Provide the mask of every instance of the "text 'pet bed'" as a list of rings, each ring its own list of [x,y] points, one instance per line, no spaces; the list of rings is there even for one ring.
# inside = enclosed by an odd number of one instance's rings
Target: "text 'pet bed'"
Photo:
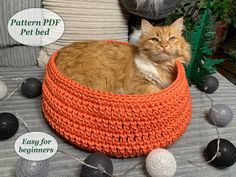
[[[165,147],[175,142],[185,131],[190,121],[191,117],[192,109],[190,92],[183,65],[177,61],[176,64],[178,74],[176,80],[167,88],[158,93],[152,94],[135,95],[115,94],[102,92],[83,86],[76,82],[64,76],[57,68],[55,61],[57,51],[51,57],[46,67],[46,71],[43,84],[42,107],[45,117],[49,123],[62,137],[79,147],[92,151],[98,151],[103,152],[111,156],[124,157],[138,156],[147,154],[152,150],[159,147]]]

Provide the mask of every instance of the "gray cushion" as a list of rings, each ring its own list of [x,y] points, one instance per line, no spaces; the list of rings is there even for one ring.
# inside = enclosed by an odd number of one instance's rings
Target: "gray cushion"
[[[44,8],[51,10],[55,12],[63,18],[66,27],[64,33],[60,39],[49,45],[43,46],[38,59],[39,66],[43,66],[47,63],[50,56],[54,51],[60,48],[73,42],[87,40],[116,40],[127,41],[128,37],[127,13],[122,9],[121,5],[119,0],[59,0],[43,0]]]
[[[0,49],[0,66],[33,66],[37,65],[37,60],[36,60],[38,56],[40,48],[38,47],[33,47],[20,45],[18,46],[11,46],[4,48]]]
[[[29,66],[38,64],[36,59],[38,54],[38,48],[32,49],[32,47],[24,46],[26,47],[12,47],[13,46],[20,45],[19,43],[10,37],[8,33],[7,26],[8,21],[11,17],[13,15],[17,12],[24,9],[36,7],[40,7],[43,5],[42,4],[41,0],[1,0],[0,3],[0,24],[1,28],[0,35],[0,66]]]

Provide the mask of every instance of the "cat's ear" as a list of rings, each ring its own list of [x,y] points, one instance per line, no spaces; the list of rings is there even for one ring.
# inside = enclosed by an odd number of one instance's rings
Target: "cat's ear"
[[[184,29],[184,23],[183,25],[184,21],[182,17],[178,19],[171,24],[171,27],[177,31],[177,32],[182,34],[182,32]]]
[[[142,18],[141,25],[141,30],[142,34],[147,35],[151,33],[151,31],[152,33],[154,28],[147,20],[143,19]]]

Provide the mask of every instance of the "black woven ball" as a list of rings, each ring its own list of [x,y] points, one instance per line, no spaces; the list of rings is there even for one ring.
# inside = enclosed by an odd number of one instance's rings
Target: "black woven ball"
[[[0,140],[4,140],[7,139],[11,137],[17,132],[19,125],[18,119],[12,114],[10,113],[0,113]]]
[[[87,164],[103,169],[110,174],[114,173],[113,172],[113,165],[110,159],[106,154],[98,152],[97,152],[90,155],[86,158],[84,162]],[[81,172],[80,177],[107,177],[107,175],[100,171],[95,169],[93,169],[84,165],[83,164]]]
[[[212,163],[217,167],[219,167],[223,168],[231,166],[235,163],[236,159],[236,149],[234,145],[229,141],[225,139],[220,139],[219,149],[219,153]],[[214,156],[217,150],[217,139],[214,139],[208,144],[207,149],[207,154],[210,160],[211,159],[214,157]]]
[[[37,80],[39,79],[33,78],[29,78],[25,80],[24,80],[21,86],[21,90],[24,96],[28,97],[29,98],[33,98],[41,95],[42,91],[42,85],[41,81]]]
[[[203,81],[202,90],[203,91],[209,94],[215,92],[217,90],[219,86],[219,82],[217,78],[213,76],[207,75],[209,76],[204,77]]]

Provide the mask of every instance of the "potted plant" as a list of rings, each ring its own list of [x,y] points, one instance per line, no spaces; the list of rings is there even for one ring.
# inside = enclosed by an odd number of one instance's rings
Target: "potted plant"
[[[228,24],[232,24],[236,29],[236,1],[234,0],[211,0],[210,4],[210,8],[212,11],[212,15],[214,15],[215,16],[217,21],[223,21],[221,22]],[[199,7],[200,8],[206,8],[208,0],[200,0]]]
[[[222,43],[225,40],[228,30],[230,24],[234,27],[236,28],[236,1],[234,0],[211,0],[210,4],[210,8],[212,12],[215,22],[214,28],[216,33],[215,37],[212,43],[212,47],[213,49],[217,49]],[[204,9],[208,6],[207,5],[208,0],[200,0],[199,5],[198,5],[200,9]]]

